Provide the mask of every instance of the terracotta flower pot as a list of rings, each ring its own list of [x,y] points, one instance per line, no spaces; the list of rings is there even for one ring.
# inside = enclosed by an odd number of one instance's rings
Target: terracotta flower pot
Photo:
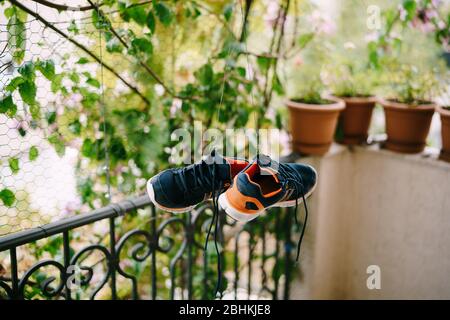
[[[293,143],[293,149],[301,154],[322,155],[326,153],[331,145],[336,127],[339,114],[345,107],[343,100],[332,97],[327,98],[329,104],[316,105],[314,104],[308,104],[292,100],[285,102],[289,109],[290,115],[290,127]]]
[[[409,105],[385,99],[380,99],[380,102],[384,108],[386,121],[387,140],[385,145],[386,149],[403,153],[419,153],[424,150],[431,123],[432,117],[436,107],[434,103],[421,104],[416,106]]]
[[[370,96],[372,97],[338,97],[345,102],[345,108],[341,113],[339,119],[343,134],[342,141],[338,141],[344,144],[351,145],[364,144],[367,140],[368,132],[371,121],[373,109],[377,101],[376,97]]]
[[[440,159],[450,162],[450,111],[449,109],[445,109],[441,107],[438,107],[438,112],[440,113],[441,123],[442,148],[441,151],[440,155]]]

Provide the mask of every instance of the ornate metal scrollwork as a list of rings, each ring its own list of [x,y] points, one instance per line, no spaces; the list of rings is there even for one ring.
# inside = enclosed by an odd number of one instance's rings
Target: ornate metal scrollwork
[[[24,296],[25,287],[29,284],[29,280],[36,271],[43,267],[50,266],[57,268],[59,275],[59,283],[55,289],[52,285],[57,277],[51,276],[39,282],[39,285],[42,293],[45,297],[50,298],[57,297],[62,291],[65,286],[65,282],[66,278],[64,266],[58,262],[53,260],[44,260],[37,263],[30,268],[24,275],[19,282],[18,288],[18,292],[19,298],[23,298]]]
[[[136,276],[128,273],[124,270],[120,264],[120,257],[123,249],[129,240],[133,238],[144,237],[146,241],[141,241],[135,244],[130,250],[130,254],[133,259],[138,262],[144,262],[153,252],[154,254],[156,244],[149,232],[142,230],[136,229],[128,232],[124,234],[117,244],[116,247],[117,264],[116,267],[119,274],[132,281],[133,296],[136,300],[138,297],[137,284],[137,280]]]
[[[12,299],[13,296],[12,289],[8,284],[1,280],[0,281],[0,287],[5,291],[7,299]],[[0,296],[0,300],[4,300],[4,298],[1,294]]]
[[[88,272],[88,275],[81,279],[79,284],[82,286],[86,286],[90,284],[94,274],[93,266],[87,266],[79,265],[79,261],[82,256],[86,254],[89,254],[95,251],[99,251],[103,255],[107,262],[105,271],[98,285],[94,288],[92,292],[89,297],[92,301],[98,293],[105,285],[110,277],[111,271],[112,258],[109,250],[105,247],[101,245],[96,244],[85,247],[72,257],[70,264],[73,266],[78,266],[82,270]]]
[[[28,269],[18,282],[13,284],[10,278],[0,278],[0,292],[8,299],[28,299],[26,287],[39,285],[41,298],[74,298],[75,290],[82,290],[83,294],[75,297],[82,298],[86,295],[91,299],[95,299],[99,292],[110,282],[112,297],[117,297],[116,284],[116,274],[132,281],[132,299],[138,299],[139,276],[123,266],[124,259],[140,263],[149,263],[151,275],[151,297],[156,298],[161,286],[156,260],[164,257],[168,259],[168,273],[163,273],[164,280],[170,280],[169,298],[176,298],[174,291],[180,289],[182,299],[187,291],[187,298],[199,297],[198,288],[203,289],[202,298],[209,298],[211,289],[211,277],[216,271],[211,269],[209,255],[203,254],[205,234],[209,228],[212,217],[212,202],[205,202],[190,212],[182,215],[168,217],[152,208],[149,230],[134,229],[123,234],[119,240],[115,243],[114,229],[110,229],[110,247],[100,244],[88,245],[70,257],[69,226],[62,235],[64,238],[62,251],[64,263],[53,260],[42,260]],[[233,263],[226,263],[233,266],[234,280],[226,289],[230,294],[232,286],[236,297],[241,280],[247,279],[247,294],[255,292],[259,294],[268,293],[277,299],[279,290],[279,276],[273,276],[269,280],[264,267],[269,259],[274,259],[276,268],[279,268],[281,259],[290,263],[289,253],[282,247],[290,241],[289,236],[281,235],[284,227],[280,211],[274,215],[260,218],[258,223],[239,224],[225,216],[224,212],[220,212],[219,240],[224,248],[231,239],[234,245]],[[262,258],[259,270],[262,275],[262,282],[259,287],[256,283],[250,284],[251,275],[256,269],[252,264],[255,259]],[[265,235],[270,233],[276,235],[271,240],[275,245],[274,249],[266,250]],[[73,267],[78,267],[77,271],[82,273],[78,280],[76,289],[72,285]],[[249,240],[244,242],[248,249],[241,252],[239,244],[243,244],[242,234],[249,234]],[[36,274],[38,270],[45,267],[57,269],[50,274]],[[89,265],[86,258],[96,254],[98,260]],[[245,275],[239,277],[243,269],[247,271]],[[18,267],[17,260],[15,260],[15,271]],[[289,281],[285,281],[284,286],[289,286]],[[287,272],[285,268],[277,272]],[[109,228],[115,228],[112,222]],[[94,288],[93,279],[97,279]],[[222,259],[227,259],[223,253]],[[125,248],[129,248],[125,255]],[[181,273],[177,274],[180,268]],[[256,245],[260,242],[261,246]]]
[[[169,226],[173,224],[178,223],[183,227],[184,231],[186,231],[186,227],[185,223],[181,218],[173,217],[162,222],[159,226],[156,232],[156,247],[158,251],[165,253],[167,253],[171,251],[175,243],[175,240],[170,236],[163,236],[162,234],[165,229]],[[161,246],[159,239],[163,238],[169,243],[165,246]]]

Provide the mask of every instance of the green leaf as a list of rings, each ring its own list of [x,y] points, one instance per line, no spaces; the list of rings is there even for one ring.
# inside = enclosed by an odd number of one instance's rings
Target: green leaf
[[[95,144],[88,138],[83,141],[83,144],[81,148],[82,155],[88,158],[95,158],[96,154],[95,148]]]
[[[407,13],[406,17],[406,21],[410,21],[415,17],[416,13],[416,1],[414,0],[404,0],[403,3],[403,7]]]
[[[83,57],[82,57],[75,63],[80,64],[84,64],[89,63],[89,61],[87,58]]]
[[[226,21],[229,21],[232,15],[233,11],[233,4],[229,3],[231,4],[226,5],[224,9],[223,15],[224,15]]]
[[[9,92],[12,92],[16,90],[19,85],[25,81],[25,79],[23,77],[19,76],[14,78],[10,81],[10,83],[6,86],[5,90]]]
[[[308,43],[313,40],[314,36],[314,33],[306,33],[301,35],[298,40],[298,45],[299,43],[300,48],[305,48]]]
[[[10,7],[8,12],[9,18],[7,26],[8,36],[8,46],[12,55],[14,59],[17,63],[21,63],[24,57],[26,45],[26,30],[25,26],[26,18],[26,12],[24,17],[23,14],[24,12],[20,10],[15,7]],[[6,15],[6,9],[5,12]]]
[[[107,51],[110,53],[115,53],[113,52],[121,53],[123,48],[122,44],[120,42],[117,38],[111,38],[111,39],[107,41],[106,46]]]
[[[49,125],[53,124],[54,122],[55,124],[56,118],[56,112],[48,112],[46,118]]]
[[[273,84],[272,82],[273,90],[279,95],[284,95],[285,92],[282,84],[277,74],[275,74],[273,78]]]
[[[48,137],[48,141],[54,146],[55,150],[60,157],[62,157],[65,153],[65,145],[58,133],[54,132],[52,135]]]
[[[28,62],[19,67],[18,72],[22,75],[25,80],[34,81],[35,77],[35,67],[33,63],[32,62]]]
[[[4,14],[6,18],[10,19],[15,13],[15,7],[8,7],[8,8],[4,10]]]
[[[17,158],[9,158],[8,160],[9,166],[13,174],[16,174],[19,170],[19,159]]]
[[[259,67],[262,71],[264,71],[268,69],[272,60],[272,58],[260,56],[258,56],[257,59],[257,63]]]
[[[92,14],[91,15],[94,26],[98,29],[106,29],[110,27],[110,23],[101,13],[96,10],[92,10]]]
[[[283,118],[280,112],[278,111],[277,111],[275,119],[275,124],[277,129],[281,130],[283,126],[282,118]]]
[[[16,18],[17,16],[18,20],[24,23],[27,22],[27,16],[28,14],[24,11],[18,8],[19,7],[14,7]]]
[[[185,113],[186,113],[191,109],[191,105],[185,101],[183,101],[182,104],[181,110]]]
[[[109,147],[112,157],[113,160],[126,160],[127,158],[127,153],[125,148],[121,140],[121,139],[114,137],[111,141]]]
[[[94,87],[99,88],[100,88],[100,82],[97,80],[93,78],[88,78],[86,82],[88,84]]]
[[[146,24],[147,20],[147,14],[144,6],[136,6],[128,8],[126,10],[130,18],[140,25],[143,26]]]
[[[25,131],[23,127],[19,127],[18,130],[18,131],[20,135],[20,136],[24,137],[25,136],[27,132]]]
[[[383,15],[385,19],[386,28],[386,32],[389,33],[392,28],[393,27],[398,16],[398,10],[396,9],[387,9],[383,14]]]
[[[0,198],[5,206],[10,207],[13,205],[16,199],[14,193],[10,190],[5,188],[0,191]]]
[[[0,101],[0,113],[4,113],[8,115],[9,117],[13,117],[16,113],[17,111],[17,107],[14,103],[11,95],[9,95],[5,97]]]
[[[81,132],[81,122],[80,124],[79,120],[74,120],[76,121],[71,122],[68,127],[70,131],[74,134],[79,135]]]
[[[149,11],[148,15],[147,16],[147,20],[146,20],[148,28],[149,28],[152,34],[155,32],[156,25],[156,21],[154,15],[152,11]]]
[[[196,72],[195,73],[196,78],[200,81],[201,84],[205,85],[209,85],[212,83],[214,75],[212,67],[209,63],[207,64],[206,64],[202,67]]]
[[[132,48],[136,51],[145,53],[149,55],[151,55],[153,51],[153,46],[151,42],[145,38],[136,38],[132,40],[131,45],[132,43]]]
[[[243,67],[238,67],[237,70],[238,74],[242,77],[244,78],[246,75],[246,69]]]
[[[158,17],[161,23],[165,26],[171,25],[170,24],[172,20],[172,13],[169,7],[163,3],[162,2],[158,2],[158,3],[154,5],[155,10]]]
[[[29,160],[32,161],[36,160],[39,154],[39,153],[38,149],[34,146],[33,145],[30,149],[29,154]]]
[[[46,60],[44,61],[38,61],[36,64],[36,69],[40,71],[44,77],[45,77],[49,80],[52,81],[55,75],[55,65],[53,61],[51,60]]]
[[[75,83],[79,83],[80,81],[80,77],[78,73],[74,72],[73,72],[69,75],[69,79]]]
[[[76,20],[72,20],[68,28],[66,29],[70,32],[75,33],[73,34],[78,34],[79,32],[78,26],[77,25],[75,21]]]
[[[51,83],[51,90],[54,94],[55,93],[61,89],[62,82],[63,76],[62,74],[58,74],[54,76]]]
[[[371,67],[375,69],[379,69],[380,67],[378,50],[377,46],[375,42],[370,42],[368,45],[369,62]]]
[[[80,90],[81,95],[82,93],[83,98],[81,102],[82,104],[85,108],[89,108],[94,107],[95,103],[99,100],[100,96],[97,94],[93,92],[89,92],[88,90]]]
[[[34,104],[29,105],[30,113],[32,117],[32,119],[37,120],[39,120],[41,117],[40,112],[40,108],[39,104],[36,103]]]
[[[25,103],[31,106],[32,105],[36,104],[35,98],[36,96],[36,85],[31,81],[25,81],[19,85],[19,91],[20,95]]]

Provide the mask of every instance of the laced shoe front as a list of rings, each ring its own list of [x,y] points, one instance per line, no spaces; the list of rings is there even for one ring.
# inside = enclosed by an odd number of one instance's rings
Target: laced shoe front
[[[148,180],[147,185],[147,192],[151,200],[156,207],[162,210],[177,213],[189,211],[194,208],[197,204],[219,194],[228,188],[234,176],[248,165],[248,161],[224,157],[213,151],[207,158],[198,163],[181,168],[174,168],[165,170]]]

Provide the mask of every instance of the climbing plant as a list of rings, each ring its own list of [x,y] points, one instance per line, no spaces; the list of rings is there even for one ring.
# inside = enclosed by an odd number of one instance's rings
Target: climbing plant
[[[77,146],[80,151],[78,169],[80,173],[79,189],[82,201],[94,208],[94,199],[102,199],[103,204],[108,201],[103,188],[95,188],[96,184],[105,185],[109,176],[112,187],[126,193],[137,192],[143,185],[136,182],[148,178],[157,170],[169,165],[170,149],[176,142],[170,141],[170,133],[177,128],[192,130],[194,120],[201,120],[204,128],[232,128],[273,126],[274,118],[267,116],[273,95],[283,93],[278,61],[287,57],[288,52],[306,46],[305,35],[299,35],[297,23],[290,25],[290,38],[286,41],[287,16],[297,18],[298,2],[289,0],[275,1],[277,5],[269,28],[270,32],[256,53],[247,46],[252,30],[260,28],[262,18],[253,12],[267,10],[264,3],[252,0],[228,1],[191,0],[185,1],[146,1],[88,0],[86,6],[74,7],[41,0],[33,0],[34,7],[20,0],[9,0],[0,4],[7,21],[8,40],[5,48],[12,58],[3,67],[13,70],[12,76],[5,85],[0,96],[0,112],[11,118],[29,122],[31,126],[19,127],[21,135],[26,135],[27,131],[44,129],[46,139],[60,156],[64,156],[67,146]],[[26,54],[29,41],[26,25],[36,20],[42,27],[73,47],[73,53],[44,59]],[[59,103],[53,107],[46,106],[37,98],[40,90],[49,90],[37,84],[42,79],[46,80],[53,95],[59,98]],[[38,6],[65,16],[77,13],[76,17],[55,23],[38,10]],[[7,188],[0,192],[3,205],[10,206],[14,203],[14,193]],[[13,174],[20,170],[21,166],[19,159],[8,159]],[[29,160],[39,158],[39,147],[33,146],[29,153]],[[102,168],[107,162],[107,170],[92,170],[92,168]]]

